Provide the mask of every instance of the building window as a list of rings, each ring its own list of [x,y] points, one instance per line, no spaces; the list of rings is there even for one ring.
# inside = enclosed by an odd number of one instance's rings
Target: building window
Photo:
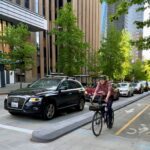
[[[62,8],[63,6],[63,0],[59,0],[59,8]]]
[[[51,0],[49,0],[49,19],[51,22],[52,17],[51,19]]]
[[[71,3],[71,0],[67,0],[68,3]]]
[[[16,0],[16,2],[19,6],[20,4],[20,0]]]
[[[28,8],[29,8],[29,0],[25,0],[25,7]]]

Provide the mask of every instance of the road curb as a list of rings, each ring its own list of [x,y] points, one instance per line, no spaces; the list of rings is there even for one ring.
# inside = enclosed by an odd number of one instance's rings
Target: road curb
[[[91,112],[89,112],[87,118],[84,117],[83,120],[77,121],[76,122],[69,125],[63,126],[61,129],[59,126],[59,128],[52,131],[50,128],[51,127],[46,127],[48,128],[33,131],[32,135],[31,140],[35,142],[45,143],[53,141],[60,137],[61,137],[66,134],[73,131],[74,130],[79,128],[91,122],[93,115],[93,113]],[[113,106],[114,111],[116,111],[133,103],[136,101],[137,101],[149,95],[150,95],[150,92],[146,92],[148,93],[145,93],[136,98],[131,99],[129,102],[126,102],[118,106],[114,107]]]
[[[47,129],[43,132],[44,131],[34,131],[32,135],[32,139],[31,140],[35,142],[45,143],[53,141],[62,136],[75,130],[84,125],[91,122],[92,117],[88,117],[90,118],[83,119],[82,121],[77,122],[73,124],[57,130],[55,131],[51,131]]]

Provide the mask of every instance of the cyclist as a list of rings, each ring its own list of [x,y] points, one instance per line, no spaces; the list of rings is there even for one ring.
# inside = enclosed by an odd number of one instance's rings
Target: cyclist
[[[112,105],[113,101],[112,92],[112,87],[110,82],[108,81],[106,76],[105,75],[101,75],[99,78],[99,80],[96,87],[95,91],[92,98],[92,102],[94,100],[96,96],[101,96],[105,97],[103,99],[103,101],[107,103],[108,114],[109,114],[111,120],[112,118]]]

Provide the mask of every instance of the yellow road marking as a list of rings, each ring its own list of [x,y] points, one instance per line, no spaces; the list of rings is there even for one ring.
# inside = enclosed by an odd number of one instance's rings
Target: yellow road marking
[[[118,135],[124,130],[133,122],[143,113],[150,107],[150,105],[147,105],[144,109],[135,116],[133,118],[127,122],[128,123],[124,125],[121,129],[116,132],[116,135]]]

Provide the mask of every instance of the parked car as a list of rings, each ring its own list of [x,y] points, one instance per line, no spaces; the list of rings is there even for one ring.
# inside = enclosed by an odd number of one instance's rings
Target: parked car
[[[119,90],[119,85],[116,83],[112,83],[113,91],[113,99],[115,100],[119,100],[120,93]]]
[[[120,96],[128,96],[129,97],[134,95],[134,89],[131,84],[132,83],[119,83],[119,90]]]
[[[148,90],[150,90],[150,82],[148,82]]]
[[[38,80],[26,88],[21,89],[13,91],[8,94],[8,98],[4,100],[4,108],[9,111],[10,114],[15,115],[19,113],[32,114],[38,114],[44,118],[45,119],[52,119],[57,111],[63,109],[71,107],[75,107],[79,110],[84,110],[85,100],[84,93],[85,95],[85,90],[80,82],[76,80],[67,77],[59,76],[50,76]]]
[[[85,90],[85,97],[86,101],[90,101],[90,100],[94,93],[96,86],[96,84],[94,84],[90,87],[87,87]],[[112,90],[113,88],[112,92],[113,100],[118,100],[119,98],[119,94],[120,96],[119,91],[118,84],[112,83],[111,82],[112,86]]]
[[[145,92],[148,91],[148,82],[146,81],[140,81],[140,82],[143,86]]]
[[[134,93],[139,93],[140,94],[144,92],[144,88],[142,84],[143,83],[138,82],[140,83],[133,83],[131,84],[134,89]]]

